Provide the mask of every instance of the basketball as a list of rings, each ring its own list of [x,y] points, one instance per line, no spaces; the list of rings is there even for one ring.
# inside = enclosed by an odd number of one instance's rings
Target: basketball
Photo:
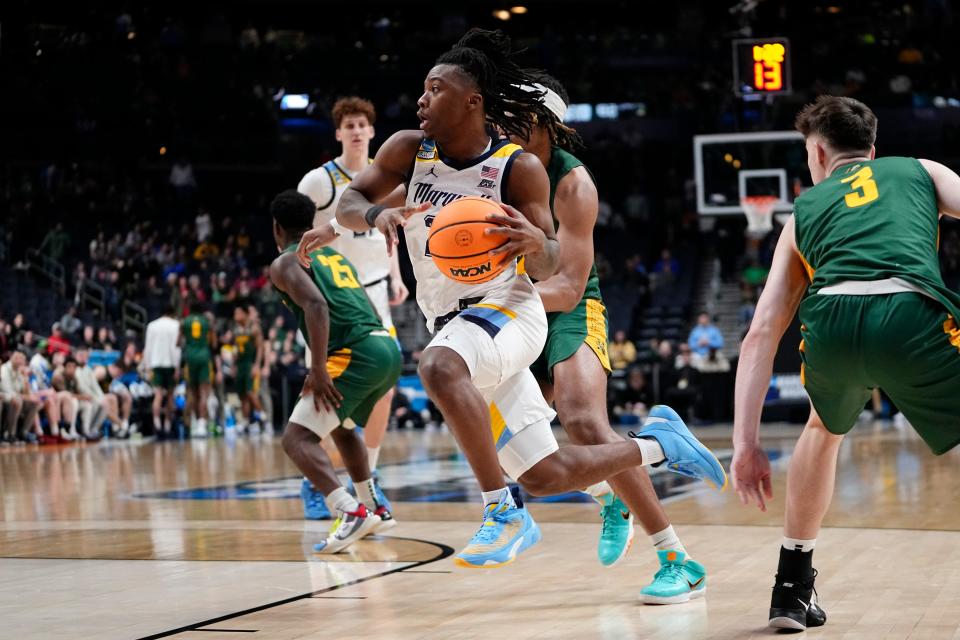
[[[505,244],[507,240],[500,236],[488,236],[483,232],[488,228],[500,226],[485,219],[490,214],[503,214],[503,209],[494,201],[478,197],[464,197],[448,204],[440,210],[433,222],[427,244],[427,249],[437,267],[445,276],[461,283],[472,284],[487,282],[500,274],[506,266],[501,256],[491,257],[488,252]]]

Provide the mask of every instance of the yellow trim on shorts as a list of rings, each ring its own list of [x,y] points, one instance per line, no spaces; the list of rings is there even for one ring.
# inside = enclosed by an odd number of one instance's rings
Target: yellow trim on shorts
[[[470,306],[473,307],[489,308],[498,311],[509,317],[511,320],[517,317],[516,313],[504,307],[497,305],[486,303],[479,303]]]
[[[951,314],[948,314],[947,317],[942,326],[944,333],[947,334],[950,344],[959,350],[960,350],[960,328],[958,328],[955,320]]]
[[[328,356],[326,365],[328,374],[334,379],[338,378],[348,367],[351,361],[352,355],[352,350],[348,348],[344,348],[333,353]]]
[[[494,442],[498,441],[506,427],[505,421],[495,403],[491,402],[489,406],[489,409],[491,421],[491,430]]]
[[[516,267],[516,275],[521,276],[526,274],[525,263],[525,256],[520,256],[517,262]]]
[[[608,373],[612,372],[608,351],[608,337],[606,321],[604,317],[605,307],[600,300],[590,298],[586,300],[586,328],[587,334],[584,341],[593,351],[600,361],[603,367]]]
[[[398,334],[395,326],[391,325],[387,330],[391,338],[397,339]]]

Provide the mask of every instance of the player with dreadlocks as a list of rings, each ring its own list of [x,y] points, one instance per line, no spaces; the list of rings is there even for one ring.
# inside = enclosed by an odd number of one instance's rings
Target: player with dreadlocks
[[[544,350],[531,368],[540,383],[545,398],[554,405],[570,441],[583,445],[622,442],[606,419],[607,377],[611,370],[608,354],[607,312],[603,304],[594,259],[593,232],[599,210],[598,194],[593,175],[573,153],[583,146],[578,132],[562,123],[570,100],[562,84],[547,73],[533,72],[535,84],[523,87],[541,97],[535,125],[528,137],[512,136],[512,140],[542,161],[550,181],[550,205],[560,247],[560,267],[554,275],[535,284],[547,312],[548,332]],[[691,560],[662,509],[646,470],[634,467],[586,490],[601,506],[602,528],[597,552],[603,566],[611,566],[625,557],[633,538],[633,519],[636,514],[657,551],[661,567],[653,582],[641,591],[642,601],[654,604],[673,604],[704,595],[706,586],[704,566]],[[664,406],[655,410],[660,415],[674,415]]]
[[[429,228],[441,205],[464,196],[482,196],[503,204],[503,214],[488,217],[502,226],[485,232],[503,236],[506,242],[496,251],[512,261],[523,254],[529,276],[546,281],[557,268],[558,247],[549,211],[549,181],[540,161],[517,145],[491,134],[494,128],[527,137],[542,94],[522,89],[534,79],[514,62],[508,38],[501,33],[473,29],[439,59],[427,75],[419,105],[420,129],[397,132],[380,149],[373,164],[355,179],[340,201],[337,213],[339,224],[359,232],[375,227],[385,235],[391,252],[398,240],[397,226],[402,226],[418,286],[417,299],[433,337],[420,358],[419,373],[430,398],[439,407],[472,468],[484,497],[483,525],[455,562],[461,566],[482,568],[504,565],[540,539],[540,529],[507,487],[501,469],[535,495],[555,494],[585,487],[635,466],[670,460],[678,471],[713,477],[721,486],[726,478],[717,460],[690,435],[681,421],[662,421],[629,442],[559,448],[549,425],[555,413],[546,405],[529,367],[542,350],[547,333],[546,313],[530,278],[518,268],[509,268],[487,283],[468,285],[445,278],[425,252]],[[406,207],[374,205],[403,183],[407,185]]]

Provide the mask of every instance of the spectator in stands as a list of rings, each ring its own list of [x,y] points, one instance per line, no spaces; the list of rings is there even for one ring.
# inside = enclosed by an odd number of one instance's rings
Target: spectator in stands
[[[666,388],[665,402],[674,408],[681,417],[690,417],[691,411],[697,402],[699,393],[699,373],[693,364],[693,355],[691,350],[684,350],[677,356],[673,373],[674,382]]]
[[[674,276],[678,275],[680,271],[680,266],[679,261],[672,257],[671,251],[665,248],[661,253],[661,258],[654,264],[653,272],[659,274],[668,274]]]
[[[89,351],[81,347],[77,349],[75,354],[77,365],[76,376],[80,393],[87,397],[92,406],[106,418],[109,418],[114,429],[118,430],[120,434],[125,434],[129,427],[129,404],[126,408],[126,415],[121,414],[118,397],[112,393],[104,393],[96,374],[92,367],[88,364]],[[90,439],[95,439],[99,437],[99,426],[103,423],[103,419],[99,419],[95,424],[91,423],[85,424],[85,435]]]
[[[26,355],[28,359],[32,357],[39,347],[34,332],[30,330],[26,330],[20,334],[20,340],[17,346],[17,349]]]
[[[695,353],[705,356],[709,353],[710,348],[721,349],[724,345],[723,337],[718,328],[711,323],[710,316],[706,313],[701,313],[698,318],[698,324],[692,329],[687,342],[691,350]]]
[[[187,205],[192,202],[193,196],[197,188],[197,183],[192,165],[186,157],[180,156],[171,169],[169,178],[169,182],[181,203]]]
[[[83,328],[82,335],[79,344],[84,346],[91,350],[99,348],[96,345],[96,328],[92,325],[85,325]]]
[[[11,333],[15,344],[21,344],[23,340],[23,334],[30,329],[23,314],[18,312],[14,317],[12,324]]]
[[[76,333],[82,328],[82,322],[77,316],[77,311],[76,307],[71,305],[61,318],[59,322],[61,329],[67,338],[73,338]]]
[[[40,406],[39,400],[32,394],[28,384],[29,373],[26,355],[21,351],[14,351],[7,362],[0,366],[0,398],[2,398],[4,418],[2,425],[3,431],[0,435],[0,443],[11,443],[22,442],[28,439],[28,431],[32,435]]]
[[[71,350],[70,341],[66,338],[59,322],[52,325],[51,335],[47,341],[46,353],[50,355],[57,353],[69,354]]]
[[[749,266],[744,269],[741,279],[743,284],[758,293],[760,288],[764,285],[769,272],[769,268],[762,266],[757,259],[753,258]]]
[[[0,318],[0,361],[5,361],[7,358],[13,341],[11,336],[12,332],[12,327],[2,318]]]
[[[614,339],[609,345],[608,349],[611,365],[614,370],[621,370],[625,369],[635,361],[637,356],[637,351],[635,346],[632,341],[627,340],[625,331],[621,330],[617,330],[614,334]]]
[[[116,342],[116,337],[113,331],[109,326],[103,325],[98,330],[95,344],[95,348],[99,350],[112,351]]]
[[[41,253],[43,253],[56,262],[60,262],[69,243],[69,235],[64,231],[62,223],[57,223],[45,236],[39,249]]]
[[[52,385],[59,392],[68,392],[77,403],[81,424],[81,433],[87,440],[94,440],[99,438],[99,427],[106,418],[105,412],[101,411],[99,404],[94,396],[83,390],[78,373],[78,361],[71,356],[66,358],[62,369],[53,376]]]
[[[649,408],[653,403],[652,391],[647,386],[645,375],[640,368],[634,367],[629,370],[626,387],[613,393],[612,413],[619,418],[625,415],[637,416],[641,421],[646,417]]]
[[[48,419],[50,435],[50,441],[41,434],[41,443],[74,441],[78,437],[75,428],[78,404],[71,394],[66,391],[58,391],[52,387],[52,377],[56,368],[61,366],[66,359],[63,353],[54,353],[52,366],[41,353],[36,353],[29,363],[30,373],[30,385]]]
[[[695,354],[692,360],[694,366],[700,373],[724,373],[730,370],[730,363],[721,350],[714,348],[710,348],[706,356]]]

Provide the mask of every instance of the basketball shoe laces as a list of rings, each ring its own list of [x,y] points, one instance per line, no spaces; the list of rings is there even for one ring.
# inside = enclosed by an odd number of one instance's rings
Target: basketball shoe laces
[[[619,514],[611,512],[619,511],[619,507],[615,507],[614,504],[602,506],[601,511],[602,525],[601,532],[601,536],[605,536],[608,532],[608,529],[612,527],[611,523]]]
[[[501,503],[488,505],[484,510],[484,521],[480,529],[474,537],[473,542],[480,544],[491,544],[495,542],[499,536],[499,532],[495,524],[508,524],[510,519],[503,514],[507,507]],[[504,507],[503,511],[498,509],[502,506]]]
[[[679,582],[685,580],[683,569],[683,565],[678,563],[669,562],[661,566],[661,567],[654,576],[654,581],[660,580],[662,578],[666,578],[673,582]]]

